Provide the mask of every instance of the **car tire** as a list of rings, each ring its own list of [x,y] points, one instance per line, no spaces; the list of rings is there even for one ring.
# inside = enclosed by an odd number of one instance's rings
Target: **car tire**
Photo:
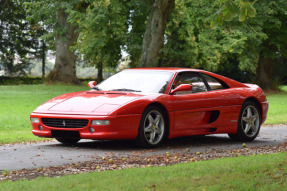
[[[136,144],[141,147],[155,147],[162,143],[162,142],[166,137],[168,130],[168,125],[165,114],[164,113],[159,107],[155,106],[149,106],[149,107],[145,109],[142,115],[142,116],[139,127],[138,136],[136,140]]]
[[[57,137],[55,138],[58,142],[69,145],[75,144],[79,141],[81,140],[76,138],[61,137]]]
[[[254,140],[257,136],[259,132],[261,124],[261,115],[259,107],[253,102],[249,101],[246,101],[242,106],[241,110],[240,111],[238,122],[238,126],[237,133],[235,134],[228,134],[231,139],[238,141],[250,141]]]

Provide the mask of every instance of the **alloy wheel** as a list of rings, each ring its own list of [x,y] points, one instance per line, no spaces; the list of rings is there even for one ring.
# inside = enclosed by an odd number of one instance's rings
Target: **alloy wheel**
[[[146,116],[144,123],[144,135],[146,139],[150,144],[155,145],[161,141],[164,135],[164,120],[162,115],[159,111],[155,110],[151,110]]]

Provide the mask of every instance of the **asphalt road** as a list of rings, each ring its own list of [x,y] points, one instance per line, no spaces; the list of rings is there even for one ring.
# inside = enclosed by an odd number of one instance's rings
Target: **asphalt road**
[[[186,148],[190,148],[190,152],[205,152],[212,149],[219,149],[242,148],[242,143],[234,142],[229,139],[227,135],[223,135],[194,136],[172,139],[167,142],[158,148],[154,149],[142,149],[135,147],[132,141],[96,141],[84,140],[73,146],[69,146],[63,145],[55,141],[36,143],[12,144],[0,146],[0,170],[16,170],[38,168],[52,166],[59,166],[67,164],[89,161],[94,161],[99,157],[107,157],[118,156],[122,157],[136,155],[140,155],[147,156],[145,155],[163,154],[168,151],[171,153],[177,153],[184,152]],[[275,126],[273,127],[262,127],[259,136],[252,142],[246,143],[248,147],[280,144],[287,141],[287,126]]]

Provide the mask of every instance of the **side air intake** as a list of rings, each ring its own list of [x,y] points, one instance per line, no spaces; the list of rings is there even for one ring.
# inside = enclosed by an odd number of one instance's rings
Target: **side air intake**
[[[214,122],[218,119],[220,112],[219,110],[213,110],[215,111],[211,111],[211,115],[209,121],[209,123],[213,123]]]

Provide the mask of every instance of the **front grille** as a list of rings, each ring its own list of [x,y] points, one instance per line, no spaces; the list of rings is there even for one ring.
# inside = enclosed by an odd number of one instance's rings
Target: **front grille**
[[[53,127],[64,128],[82,128],[87,126],[89,121],[85,119],[68,119],[50,118],[42,118],[42,122],[47,126]]]

